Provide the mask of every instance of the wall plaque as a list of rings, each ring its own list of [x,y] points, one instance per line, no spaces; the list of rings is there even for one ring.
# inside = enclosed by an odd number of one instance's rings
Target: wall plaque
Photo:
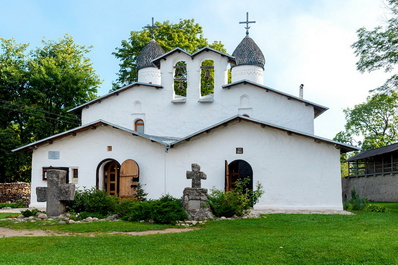
[[[51,159],[56,160],[60,159],[60,152],[58,151],[49,151],[48,154],[48,159]]]
[[[243,148],[241,147],[237,147],[236,150],[236,154],[243,154]]]

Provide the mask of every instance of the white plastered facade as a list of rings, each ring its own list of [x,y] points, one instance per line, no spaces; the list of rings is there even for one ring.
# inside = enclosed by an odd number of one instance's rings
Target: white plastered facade
[[[342,210],[339,156],[342,145],[347,151],[352,148],[314,135],[314,117],[328,108],[264,86],[261,81],[244,75],[247,70],[264,71],[261,67],[251,66],[239,71],[239,66],[233,67],[240,76],[232,76],[233,83],[227,83],[230,56],[205,48],[194,55],[174,50],[157,59],[157,67],[152,69],[144,68],[144,77],[138,82],[78,107],[72,111],[81,115],[83,126],[62,135],[56,135],[16,150],[32,150],[32,191],[31,206],[37,207],[45,204],[37,202],[35,187],[46,186],[46,181],[42,179],[43,167],[65,167],[78,170],[79,177],[76,181],[78,188],[103,187],[103,166],[109,161],[116,161],[120,164],[129,159],[135,160],[139,167],[140,182],[150,198],[157,198],[164,194],[181,197],[184,188],[190,186],[190,180],[186,180],[186,171],[191,171],[191,163],[198,163],[208,179],[201,182],[203,188],[225,189],[225,164],[241,159],[251,166],[253,183],[259,182],[263,185],[265,193],[255,208],[261,209],[328,210]],[[187,94],[184,100],[176,100],[173,88],[175,62],[185,61],[187,65]],[[200,93],[200,65],[205,60],[212,60],[214,64],[214,94],[202,97]],[[140,119],[145,123],[144,134],[134,134],[134,123]],[[53,151],[60,155],[55,159],[48,154]],[[155,80],[150,81],[151,72]]]

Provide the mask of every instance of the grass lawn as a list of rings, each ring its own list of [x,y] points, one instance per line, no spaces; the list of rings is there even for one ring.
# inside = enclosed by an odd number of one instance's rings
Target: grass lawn
[[[74,236],[68,237],[24,237],[0,238],[0,264],[7,264],[398,264],[398,212],[379,213],[367,212],[357,212],[356,215],[347,216],[339,215],[325,215],[275,214],[265,215],[268,218],[231,220],[208,222],[203,229],[185,233],[139,236],[104,235],[95,237]],[[103,226],[119,226],[126,230],[133,229],[126,226],[136,224],[128,222],[106,222]],[[74,224],[62,227],[78,227]],[[0,226],[4,226],[4,222],[0,222]]]

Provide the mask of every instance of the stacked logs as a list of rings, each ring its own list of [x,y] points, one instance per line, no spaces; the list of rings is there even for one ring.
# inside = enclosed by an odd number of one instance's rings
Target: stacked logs
[[[0,183],[0,203],[22,203],[25,205],[29,205],[30,201],[31,185],[30,183],[20,182],[16,182],[12,183]]]

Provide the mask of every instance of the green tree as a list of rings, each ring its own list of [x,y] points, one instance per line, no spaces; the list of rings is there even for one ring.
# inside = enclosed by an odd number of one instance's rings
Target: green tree
[[[226,53],[226,50],[221,42],[216,41],[211,44],[210,45],[205,37],[204,39],[202,27],[192,19],[181,20],[176,24],[172,23],[168,21],[155,23],[154,34],[157,43],[167,52],[177,47],[181,48],[190,53],[193,53],[204,47],[208,46],[216,50]],[[129,39],[121,41],[121,47],[116,48],[116,52],[112,53],[121,61],[117,80],[113,85],[112,92],[125,84],[136,82],[138,77],[136,62],[137,57],[143,48],[148,44],[151,39],[151,32],[146,26],[140,31],[131,31]],[[210,92],[202,92],[202,94],[207,94]]]
[[[13,40],[0,39],[0,140],[2,144],[0,148],[0,182],[29,179],[29,173],[30,159],[29,155],[18,153],[13,153],[9,150],[14,148],[66,130],[79,125],[79,121],[77,117],[68,113],[67,110],[94,98],[100,81],[93,69],[89,59],[85,55],[89,52],[91,47],[82,46],[75,44],[72,37],[66,35],[57,41],[43,41],[43,47],[27,52],[28,44],[18,44]]]
[[[391,12],[391,18],[387,20],[385,27],[380,26],[376,27],[372,30],[369,31],[365,28],[361,28],[357,31],[358,37],[358,41],[351,46],[355,49],[355,55],[360,58],[357,64],[357,69],[362,72],[366,71],[371,72],[376,70],[383,69],[387,72],[391,72],[394,68],[398,61],[398,14],[398,0],[388,0],[387,3],[388,7]],[[393,90],[397,91],[398,83],[398,74],[393,74],[383,85],[375,90],[386,92]]]
[[[36,140],[58,133],[79,125],[79,121],[76,116],[67,113],[68,110],[95,98],[98,86],[101,82],[98,76],[93,69],[89,59],[85,56],[92,48],[75,44],[71,36],[67,35],[57,41],[43,41],[43,47],[33,50],[30,54],[30,58],[27,63],[29,75],[29,86],[26,90],[25,101],[21,103],[29,106],[30,110],[38,114],[30,116],[26,124],[28,132],[32,135],[34,140]]]
[[[344,110],[346,120],[345,131],[338,133],[334,139],[338,141],[357,146],[365,150],[381,147],[394,143],[398,140],[397,127],[398,129],[398,118],[396,114],[398,106],[398,93],[394,91],[390,91],[389,95],[385,94],[376,94],[368,97],[366,102],[356,105],[351,109],[349,108]]]

